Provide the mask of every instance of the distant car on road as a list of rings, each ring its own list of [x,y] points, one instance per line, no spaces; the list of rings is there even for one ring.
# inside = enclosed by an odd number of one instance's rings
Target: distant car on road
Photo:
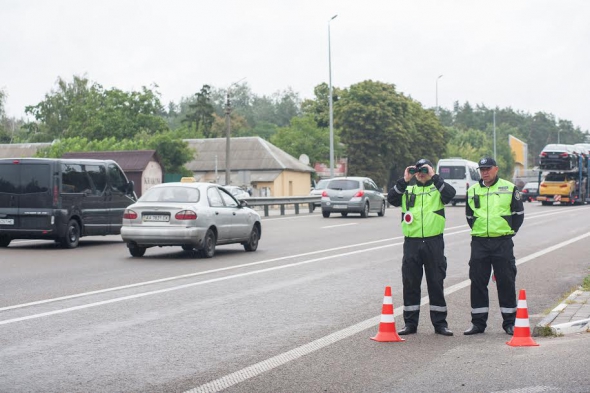
[[[340,213],[344,218],[350,213],[359,213],[364,218],[368,216],[370,212],[375,212],[380,216],[384,216],[387,202],[385,197],[381,191],[371,179],[366,177],[344,177],[331,179],[326,188],[322,193],[321,204],[323,218],[329,218],[331,213]]]
[[[248,206],[246,201],[238,201],[229,192],[219,185],[209,183],[187,182],[165,183],[151,187],[135,204],[129,206],[124,213],[121,235],[133,257],[143,257],[147,248],[158,246],[178,246],[187,251],[195,249],[200,257],[209,258],[214,257],[216,245],[241,243],[246,251],[256,251],[261,235],[261,222],[259,214]]]
[[[230,192],[235,198],[240,200],[241,199],[249,198],[251,196],[248,192],[237,186],[236,186],[227,185],[222,187],[224,188]]]
[[[539,182],[527,182],[522,189],[521,192],[524,201],[526,201],[531,202],[536,201],[537,196],[539,195],[538,191],[539,187]]]
[[[316,185],[310,192],[309,196],[321,196],[326,187],[331,179],[321,179]],[[313,203],[313,209],[314,209],[321,206],[321,202],[322,201]]]

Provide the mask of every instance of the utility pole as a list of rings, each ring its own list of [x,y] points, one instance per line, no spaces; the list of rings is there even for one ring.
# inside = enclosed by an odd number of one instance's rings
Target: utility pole
[[[230,147],[231,133],[230,116],[231,112],[230,93],[229,87],[226,94],[226,104],[225,108],[226,122],[226,149],[225,172],[225,185],[231,185],[230,166]]]
[[[231,175],[230,156],[231,124],[230,118],[231,114],[231,107],[230,94],[231,88],[247,78],[244,77],[238,81],[230,85],[227,90],[226,95],[226,104],[225,108],[226,122],[226,149],[225,172],[225,185],[231,185]]]

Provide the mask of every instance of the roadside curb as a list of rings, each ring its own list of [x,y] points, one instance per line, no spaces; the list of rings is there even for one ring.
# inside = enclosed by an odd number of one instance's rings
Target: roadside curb
[[[544,332],[549,328],[553,335],[563,335],[577,333],[581,333],[590,331],[590,314],[588,311],[590,304],[588,301],[590,295],[589,291],[576,290],[554,309],[533,328],[533,336],[544,335],[540,332]]]

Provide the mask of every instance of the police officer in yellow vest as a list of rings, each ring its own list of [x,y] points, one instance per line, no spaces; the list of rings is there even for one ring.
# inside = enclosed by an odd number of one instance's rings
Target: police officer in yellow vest
[[[498,177],[498,168],[495,159],[486,157],[479,161],[481,180],[469,188],[467,192],[466,215],[467,221],[471,228],[471,255],[469,263],[469,275],[471,282],[471,306],[472,326],[463,333],[469,335],[483,333],[486,329],[489,310],[488,284],[493,269],[496,280],[500,309],[503,319],[503,328],[507,334],[513,335],[517,306],[515,282],[517,272],[513,250],[513,237],[524,222],[524,209],[520,193],[514,184]]]
[[[450,202],[455,195],[455,189],[434,172],[432,162],[421,158],[415,165],[405,168],[404,177],[399,179],[388,194],[388,202],[394,206],[401,206],[402,216],[402,231],[405,236],[403,248],[402,273],[405,327],[397,333],[403,335],[416,333],[419,319],[423,270],[426,276],[430,305],[430,317],[435,333],[451,337],[454,333],[448,329],[446,304],[443,283],[446,276],[447,263],[444,254],[444,244],[443,233],[445,225],[445,212],[444,205]],[[416,185],[408,185],[414,174],[416,178]]]

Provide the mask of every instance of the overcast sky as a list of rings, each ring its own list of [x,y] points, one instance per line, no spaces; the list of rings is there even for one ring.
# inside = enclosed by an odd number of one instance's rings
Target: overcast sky
[[[400,91],[421,102],[426,108],[435,106],[437,77],[439,106],[451,109],[454,101],[505,107],[532,113],[541,111],[553,113],[558,119],[568,119],[584,130],[590,130],[590,0],[414,0],[410,1],[344,0],[165,0],[0,0],[0,88],[7,93],[6,107],[8,116],[23,117],[25,106],[38,104],[54,86],[58,76],[70,81],[73,75],[85,76],[107,88],[115,87],[127,91],[157,84],[163,103],[194,95],[205,83],[222,89],[243,78],[256,95],[267,95],[290,87],[303,98],[312,98],[314,86],[328,81],[328,24],[333,15],[339,16],[331,22],[332,80],[333,86],[344,87],[369,79],[395,84]]]

